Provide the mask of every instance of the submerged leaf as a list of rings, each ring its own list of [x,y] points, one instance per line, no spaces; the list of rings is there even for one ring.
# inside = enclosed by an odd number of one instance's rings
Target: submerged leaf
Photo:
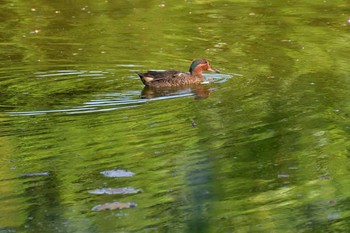
[[[94,194],[107,194],[111,195],[118,194],[133,194],[142,192],[142,190],[140,189],[135,189],[131,187],[125,187],[123,188],[105,188],[92,190],[88,191],[89,193]]]
[[[107,177],[130,177],[136,174],[130,171],[124,170],[107,170],[109,171],[105,171],[99,172],[103,175]]]
[[[137,206],[137,204],[128,202],[126,203],[116,202],[112,202],[114,203],[107,203],[98,205],[93,207],[92,210],[93,211],[111,210],[118,209],[133,208]]]

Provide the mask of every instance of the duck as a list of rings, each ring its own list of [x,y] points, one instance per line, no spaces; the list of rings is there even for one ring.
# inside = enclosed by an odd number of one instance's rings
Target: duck
[[[193,60],[191,64],[188,72],[184,72],[175,70],[157,71],[149,71],[145,73],[137,73],[141,80],[145,86],[154,87],[172,87],[202,83],[204,80],[203,71],[210,71],[216,73],[220,73],[217,69],[212,68],[208,60],[203,58],[198,58]]]

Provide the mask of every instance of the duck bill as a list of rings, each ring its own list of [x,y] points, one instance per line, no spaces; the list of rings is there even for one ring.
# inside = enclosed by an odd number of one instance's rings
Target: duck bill
[[[209,71],[216,73],[220,73],[220,71],[215,69],[211,67],[209,67],[208,70]]]

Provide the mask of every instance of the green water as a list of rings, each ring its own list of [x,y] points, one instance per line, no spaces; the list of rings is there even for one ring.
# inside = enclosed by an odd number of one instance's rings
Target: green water
[[[240,232],[350,232],[350,122],[349,118],[350,110],[350,3],[344,0],[326,1],[234,0],[152,1],[27,1],[5,0],[0,3],[0,199],[0,232]],[[135,72],[166,69],[188,70],[191,60],[199,57],[207,58],[221,74],[207,75],[213,82],[192,89],[188,88],[172,90],[146,90]],[[118,210],[92,211],[93,206],[115,201],[137,203],[136,208]],[[141,193],[121,195],[97,195],[88,192],[100,188],[123,188],[143,189]],[[128,170],[136,174],[130,177],[105,177],[100,172],[118,169]]]

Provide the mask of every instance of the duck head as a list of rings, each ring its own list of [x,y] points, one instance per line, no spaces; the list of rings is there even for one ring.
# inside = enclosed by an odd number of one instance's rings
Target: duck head
[[[197,75],[201,76],[203,71],[209,71],[217,73],[221,73],[219,71],[211,67],[209,63],[206,59],[201,58],[193,60],[191,65],[189,71],[191,74],[192,75]]]

